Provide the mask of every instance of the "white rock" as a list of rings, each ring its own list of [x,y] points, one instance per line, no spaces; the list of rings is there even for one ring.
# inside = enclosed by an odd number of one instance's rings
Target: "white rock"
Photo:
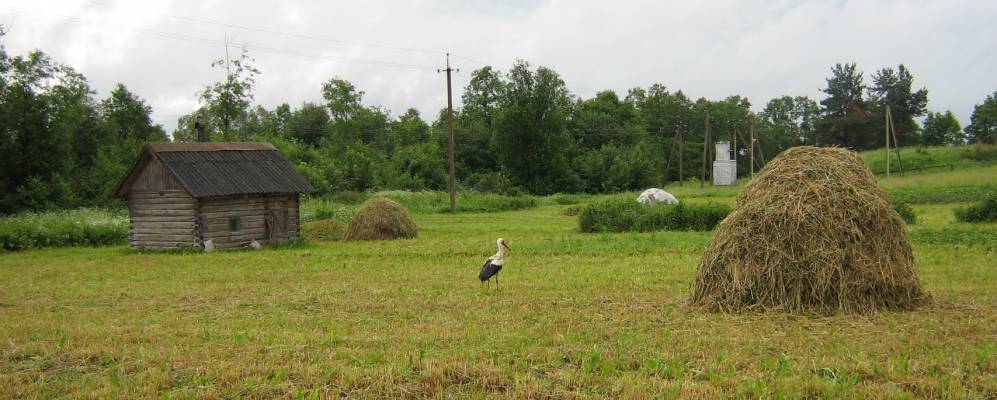
[[[211,252],[215,250],[215,247],[212,240],[208,239],[210,240],[205,240],[203,243],[205,253],[206,252]]]

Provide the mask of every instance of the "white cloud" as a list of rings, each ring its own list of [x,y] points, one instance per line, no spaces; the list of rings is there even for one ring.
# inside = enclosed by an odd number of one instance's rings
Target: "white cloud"
[[[223,46],[179,39],[178,35],[222,41],[226,38],[252,46],[340,58],[312,58],[255,50],[251,52],[262,74],[257,81],[256,102],[270,108],[284,101],[294,106],[306,101],[320,102],[321,83],[335,76],[347,79],[366,92],[365,103],[385,106],[397,114],[415,106],[429,120],[446,104],[445,77],[434,70],[443,64],[443,55],[417,50],[447,51],[506,70],[517,57],[558,70],[574,94],[588,98],[599,90],[612,89],[623,95],[629,87],[661,83],[694,97],[720,98],[737,93],[747,97],[758,110],[773,96],[806,95],[818,99],[831,65],[837,62],[857,62],[867,77],[878,68],[904,63],[915,73],[916,85],[929,88],[930,110],[952,110],[966,123],[974,105],[997,87],[997,1],[869,1],[675,2],[521,1],[496,4],[484,1],[358,2],[291,2],[233,1],[186,2],[64,1],[29,3],[0,2],[0,23],[13,28],[3,41],[10,53],[21,54],[36,47],[85,74],[102,97],[120,81],[153,105],[155,119],[172,130],[175,118],[196,108],[198,90],[221,77],[221,71],[210,67],[211,61],[225,56]],[[455,99],[479,63],[456,57]],[[427,66],[419,71],[360,63],[358,59]],[[288,32],[332,40],[317,40],[264,32]],[[216,24],[197,23],[193,19],[256,28],[249,30]],[[411,51],[356,45],[374,43]]]

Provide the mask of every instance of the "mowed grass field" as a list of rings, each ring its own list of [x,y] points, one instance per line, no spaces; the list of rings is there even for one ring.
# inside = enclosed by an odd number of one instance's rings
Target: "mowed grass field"
[[[915,312],[824,316],[703,313],[686,305],[690,285],[711,232],[579,234],[577,217],[561,215],[567,205],[548,205],[514,212],[412,215],[421,229],[419,239],[369,243],[311,242],[299,247],[220,253],[152,254],[130,252],[125,246],[33,250],[0,255],[0,398],[333,398],[607,398],[997,398],[997,224],[956,223],[951,211],[964,203],[914,204],[919,221],[909,229],[921,278],[935,302]],[[886,180],[885,189],[931,188],[960,180],[990,188],[995,179],[984,168]],[[495,251],[495,238],[506,237],[512,247],[498,288],[482,286],[475,277],[484,259]],[[737,189],[687,186],[675,190],[686,202],[732,202]]]

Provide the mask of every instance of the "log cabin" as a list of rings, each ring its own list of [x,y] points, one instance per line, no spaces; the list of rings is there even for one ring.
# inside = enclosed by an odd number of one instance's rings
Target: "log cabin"
[[[296,242],[300,237],[300,195],[314,189],[270,143],[242,143],[210,142],[205,143],[151,143],[144,146],[139,156],[117,186],[113,195],[126,199],[130,216],[130,244],[132,248],[152,251],[188,248],[202,249],[208,240],[218,249],[242,248],[254,241],[264,244],[271,243]]]

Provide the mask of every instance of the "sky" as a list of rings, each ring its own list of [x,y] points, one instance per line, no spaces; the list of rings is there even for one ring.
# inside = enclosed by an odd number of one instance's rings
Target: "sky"
[[[874,71],[903,63],[914,73],[916,87],[929,89],[929,111],[951,110],[965,126],[975,105],[997,90],[997,0],[927,1],[846,0],[832,1],[526,1],[216,1],[37,0],[33,2],[0,0],[0,23],[9,31],[0,41],[13,56],[37,49],[84,74],[101,99],[121,82],[153,107],[153,119],[171,132],[178,118],[198,108],[198,94],[206,85],[224,79],[224,70],[211,64],[215,60],[238,55],[245,48],[260,71],[255,88],[255,103],[270,109],[284,102],[296,107],[305,102],[321,103],[321,84],[336,77],[350,81],[364,93],[364,104],[382,106],[397,116],[414,106],[428,122],[446,105],[446,78],[436,70],[445,66],[445,53],[451,52],[455,108],[473,70],[489,65],[505,72],[518,58],[557,70],[573,95],[586,99],[608,88],[623,97],[629,88],[661,84],[695,98],[721,99],[737,93],[749,99],[758,112],[772,97],[805,95],[819,101],[834,63],[856,62],[869,84]]]

